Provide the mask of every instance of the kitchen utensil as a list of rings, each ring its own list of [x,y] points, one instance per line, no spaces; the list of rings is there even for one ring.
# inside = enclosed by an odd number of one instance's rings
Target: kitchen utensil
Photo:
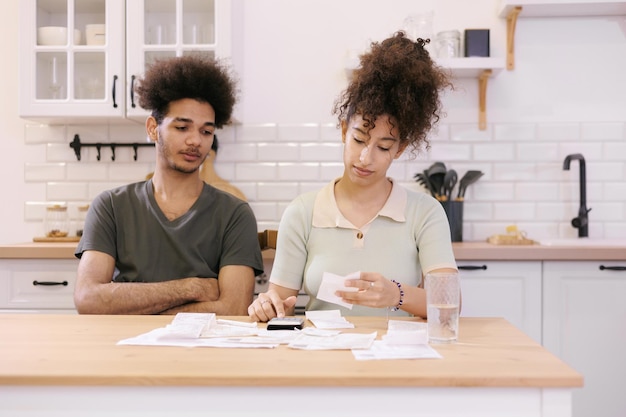
[[[453,169],[449,169],[445,174],[443,183],[443,187],[442,200],[444,201],[451,200],[452,196],[452,192],[457,182],[458,177],[457,172]]]
[[[435,198],[440,199],[443,192],[444,179],[447,168],[443,162],[434,162],[426,171],[426,175],[435,191]]]
[[[459,183],[459,189],[457,197],[457,200],[463,200],[467,187],[468,186],[474,183],[481,177],[485,174],[481,171],[473,170],[469,170],[464,174]]]
[[[418,182],[422,185],[430,192],[433,197],[436,197],[436,192],[433,187],[428,178],[426,172],[426,170],[423,171],[425,172],[417,173],[413,176],[416,180]]]

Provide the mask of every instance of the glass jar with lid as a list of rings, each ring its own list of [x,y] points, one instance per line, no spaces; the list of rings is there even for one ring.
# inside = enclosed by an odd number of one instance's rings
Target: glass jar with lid
[[[435,46],[436,46],[437,58],[454,58],[460,56],[460,31],[456,30],[451,30],[449,31],[444,31],[437,34]]]
[[[85,206],[81,206],[77,207],[78,215],[76,223],[76,236],[78,237],[82,237],[84,225],[88,209],[89,209],[89,205],[83,205]]]
[[[46,212],[44,223],[45,236],[49,238],[54,238],[67,237],[69,232],[69,224],[67,210],[67,206],[57,205],[48,206]]]

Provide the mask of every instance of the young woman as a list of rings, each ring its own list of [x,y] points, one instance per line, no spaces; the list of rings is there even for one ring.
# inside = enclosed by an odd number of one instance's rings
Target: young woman
[[[299,196],[285,209],[278,231],[277,249],[268,291],[260,294],[247,310],[252,320],[263,321],[292,314],[298,292],[302,287],[311,298],[306,310],[340,309],[343,315],[380,315],[385,314],[426,316],[426,304],[422,278],[426,272],[456,270],[447,218],[440,203],[427,194],[410,192],[396,184],[386,175],[390,165],[406,151],[414,151],[428,145],[427,133],[439,118],[440,107],[439,92],[450,85],[444,73],[433,63],[425,49],[423,39],[409,40],[402,31],[388,39],[371,45],[371,50],[360,57],[360,67],[356,70],[352,81],[336,102],[334,110],[342,131],[344,174],[320,190]],[[345,302],[353,305],[352,310],[318,299],[317,294],[325,272],[343,276],[353,274],[343,284],[352,289],[335,293]]]

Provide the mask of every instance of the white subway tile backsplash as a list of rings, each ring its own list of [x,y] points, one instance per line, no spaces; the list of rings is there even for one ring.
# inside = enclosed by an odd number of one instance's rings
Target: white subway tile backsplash
[[[490,142],[492,139],[492,127],[488,124],[487,129],[483,130],[478,129],[477,125],[473,124],[457,124],[450,126],[450,137],[452,141],[473,142]]]
[[[215,162],[214,169],[217,175],[229,182],[232,182],[235,177],[236,173],[236,163]]]
[[[48,125],[28,123],[24,125],[24,140],[26,144],[51,143],[66,143],[66,127],[58,125]]]
[[[320,163],[278,163],[277,176],[272,180],[287,181],[317,181],[320,176]]]
[[[626,140],[622,140],[619,142],[611,142],[605,143],[603,147],[603,151],[601,161],[619,161],[624,162],[626,153]]]
[[[560,189],[558,183],[516,183],[515,188],[515,201],[560,201],[559,194]]]
[[[224,144],[220,140],[215,161],[216,161],[216,164],[223,162],[247,162],[260,160],[257,152],[257,145],[253,143],[228,143]],[[271,158],[269,161],[273,161]]]
[[[516,222],[522,220],[528,220],[535,219],[535,204],[531,203],[524,203],[517,202],[513,203],[494,203],[494,214],[493,218],[496,220],[503,221]]]
[[[247,201],[254,201],[258,200],[257,187],[257,182],[231,182],[231,184],[239,189],[245,196]]]
[[[257,160],[265,162],[290,161],[299,161],[300,145],[296,143],[260,143],[257,147]]]
[[[88,190],[88,182],[48,182],[46,189],[46,200],[85,200],[89,199]]]
[[[482,183],[478,182],[469,186],[467,190],[466,197],[468,193],[474,189],[476,195],[470,195],[477,201],[483,201],[502,202],[514,200],[514,190],[513,183]]]
[[[235,128],[237,142],[273,142],[277,140],[278,136],[278,128],[276,123],[267,123],[266,124],[248,125],[236,125]]]
[[[62,181],[66,179],[66,165],[63,163],[46,163],[42,164],[26,163],[24,170],[24,177],[25,181],[29,182],[40,181],[38,182],[55,181]]]
[[[73,162],[77,160],[74,150],[66,143],[48,143],[45,150],[46,154],[46,160],[49,162]]]
[[[571,154],[575,154],[579,153],[583,155],[586,161],[587,162],[600,159],[602,156],[602,144],[599,142],[573,142],[567,141],[559,144],[558,151],[559,158],[557,160],[563,161],[567,155]]]
[[[604,188],[604,192],[602,196],[602,200],[616,200],[624,202],[626,204],[626,181],[619,181],[617,182],[609,182],[605,183]]]
[[[621,122],[617,123],[583,123],[581,126],[581,137],[583,141],[587,140],[600,141],[620,140],[624,138],[625,132],[625,124]]]
[[[102,180],[118,181],[131,183],[145,180],[147,175],[153,172],[153,168],[146,164],[132,162],[128,163],[118,162],[117,160],[109,166],[108,178],[102,178]]]
[[[448,168],[457,170],[460,179],[467,170],[481,170],[486,175],[467,189],[464,206],[464,240],[483,240],[496,233],[504,233],[507,225],[516,224],[532,239],[578,236],[570,221],[579,211],[579,169],[577,161],[573,161],[569,172],[562,169],[563,160],[568,153],[581,153],[585,156],[587,172],[587,205],[590,211],[590,235],[600,237],[625,237],[626,233],[626,126],[623,122],[579,123],[559,123],[498,123],[481,132],[474,123],[441,124],[429,135],[431,149],[405,153],[392,164],[388,174],[399,185],[416,192],[426,192],[414,179],[415,173],[423,171],[435,161],[443,161]],[[341,132],[333,121],[324,123],[232,125],[217,132],[220,145],[215,165],[216,172],[245,194],[257,218],[259,230],[277,229],[280,218],[287,205],[300,194],[319,189],[343,173]],[[102,146],[101,161],[96,160],[96,148],[82,148],[80,163],[68,144],[77,132],[83,142],[108,142],[129,143],[146,141],[143,125],[99,126],[48,126],[29,124],[25,127],[25,142],[30,145],[24,169],[26,201],[24,207],[26,221],[41,221],[45,214],[45,207],[52,202],[62,202],[72,209],[89,202],[102,191],[143,179],[155,168],[155,148],[139,147],[137,162],[131,147],[115,148],[116,160],[112,161],[110,147]]]
[[[276,179],[278,170],[276,163],[240,163],[236,165],[236,181],[270,181]]]
[[[302,124],[290,125],[288,124],[278,125],[278,140],[282,142],[318,142],[320,135],[320,128],[319,124],[311,123],[309,124]]]
[[[557,143],[548,143],[543,142],[539,143],[523,143],[517,145],[517,159],[520,161],[562,161],[561,154],[559,154],[559,149]]]
[[[588,204],[587,208],[591,207],[593,209],[589,213],[590,219],[601,222],[616,221],[622,220],[624,208],[624,204],[616,202],[610,203],[605,202],[603,203],[599,202],[595,202],[592,207]]]
[[[300,145],[298,157],[300,161],[325,162],[334,162],[342,160],[343,150],[343,144],[338,140],[337,143],[304,143]]]
[[[489,144],[477,144],[473,145],[473,160],[480,161],[510,161],[514,160],[515,154],[515,144],[495,144],[491,143]]]
[[[112,137],[109,133],[110,125],[94,125],[82,124],[80,125],[68,125],[66,131],[66,140],[68,144],[75,138],[75,135],[79,135],[81,143],[111,142],[118,142],[118,139],[111,139]]]
[[[533,141],[537,139],[536,130],[536,124],[498,124],[494,126],[494,141],[521,142]]]
[[[448,161],[452,160],[459,161],[467,161],[472,160],[472,146],[469,144],[463,144],[437,143],[437,146],[433,145],[427,154],[430,161]]]
[[[333,142],[341,143],[342,139],[342,135],[341,130],[337,125],[337,123],[327,123],[320,125],[320,133],[319,140],[322,142],[328,142],[335,143]]]
[[[493,204],[489,203],[477,203],[470,201],[463,201],[463,216],[464,222],[471,221],[488,221],[493,219]]]
[[[277,203],[273,202],[248,202],[253,211],[258,222],[259,221],[274,221],[279,218],[278,209]]]
[[[258,183],[258,196],[257,201],[265,202],[266,201],[290,201],[299,195],[299,188],[298,183],[292,182],[294,183]]]
[[[144,124],[130,122],[126,124],[112,124],[108,126],[108,134],[103,141],[121,143],[146,143],[151,142],[148,138],[145,126]],[[82,135],[81,137],[81,143],[83,140]]]
[[[580,125],[577,123],[546,123],[537,125],[537,137],[541,142],[560,141],[574,141],[579,140],[581,136],[580,129]]]
[[[334,179],[342,176],[344,171],[344,166],[342,162],[335,163],[322,163],[320,167],[321,169],[320,176],[320,180],[328,182]]]
[[[502,163],[498,162],[493,164],[493,171],[490,177],[485,178],[485,176],[481,177],[481,181],[486,181],[488,178],[493,180],[502,181],[528,181],[536,179],[535,177],[534,164],[521,162],[507,163]]]

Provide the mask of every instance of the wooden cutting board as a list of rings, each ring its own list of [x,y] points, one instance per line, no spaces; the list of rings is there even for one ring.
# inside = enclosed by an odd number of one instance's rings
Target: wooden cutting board
[[[73,236],[68,236],[64,237],[37,237],[33,238],[33,242],[79,242],[80,238],[81,237]]]

